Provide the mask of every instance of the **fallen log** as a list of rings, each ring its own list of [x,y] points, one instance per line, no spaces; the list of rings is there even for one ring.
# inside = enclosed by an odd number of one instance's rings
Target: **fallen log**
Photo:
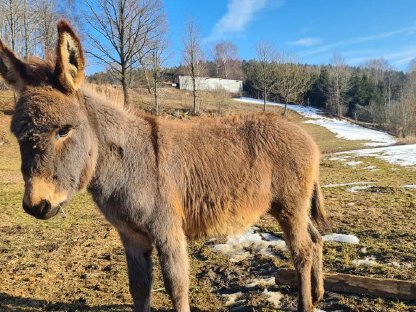
[[[329,291],[347,293],[351,293],[363,295],[369,295],[379,297],[393,298],[407,300],[416,300],[416,281],[408,281],[392,279],[388,279],[368,277],[337,273],[338,274],[328,273],[324,273],[324,282],[325,290]],[[275,279],[277,284],[297,286],[296,272],[292,269],[278,269]]]

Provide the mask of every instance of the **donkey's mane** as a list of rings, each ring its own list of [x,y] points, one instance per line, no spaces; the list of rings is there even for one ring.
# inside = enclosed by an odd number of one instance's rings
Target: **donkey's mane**
[[[120,91],[110,86],[106,86],[84,83],[81,89],[82,94],[109,107],[118,111],[128,118],[132,116],[136,116],[145,120],[153,125],[162,124],[168,126],[184,128],[191,127],[200,127],[207,128],[219,126],[230,125],[241,122],[243,120],[259,121],[265,119],[282,120],[281,116],[273,113],[264,113],[260,114],[256,113],[244,113],[236,115],[224,116],[219,118],[215,118],[208,116],[204,116],[197,118],[192,118],[186,122],[176,119],[167,118],[162,116],[156,116],[144,110],[132,105],[128,107],[124,106],[123,96]]]
[[[132,112],[133,108],[129,108],[125,107],[122,93],[118,90],[104,85],[104,86],[87,83],[84,83],[81,88],[81,93],[106,105],[114,108],[118,110],[127,114]]]

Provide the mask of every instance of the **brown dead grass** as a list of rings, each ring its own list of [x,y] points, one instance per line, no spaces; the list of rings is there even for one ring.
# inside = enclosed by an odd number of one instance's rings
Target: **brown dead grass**
[[[403,138],[397,138],[396,141],[396,145],[403,145],[412,144],[416,144],[416,136],[407,136]]]

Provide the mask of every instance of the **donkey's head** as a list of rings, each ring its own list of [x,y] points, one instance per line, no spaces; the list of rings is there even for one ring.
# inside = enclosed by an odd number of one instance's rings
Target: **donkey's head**
[[[24,61],[16,57],[13,52],[0,42],[0,73],[8,85],[14,88],[19,97],[12,120],[11,129],[19,142],[22,161],[21,168],[25,184],[25,191],[23,201],[23,206],[26,212],[40,219],[47,219],[57,214],[60,205],[69,199],[77,189],[85,187],[91,179],[95,165],[96,157],[96,140],[88,120],[83,98],[78,90],[82,82],[84,74],[84,59],[80,41],[72,29],[65,21],[58,23],[58,44],[54,63],[38,59]]]

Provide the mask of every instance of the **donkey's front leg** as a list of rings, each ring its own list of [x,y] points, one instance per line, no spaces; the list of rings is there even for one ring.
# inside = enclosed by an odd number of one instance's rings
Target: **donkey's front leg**
[[[150,312],[150,300],[152,281],[152,261],[151,257],[152,249],[152,245],[149,239],[143,235],[135,233],[130,233],[126,234],[120,233],[121,239],[124,245],[127,263],[129,280],[129,286],[131,294],[133,298],[134,306],[134,312]]]
[[[157,233],[156,245],[158,252],[165,285],[166,289],[172,300],[175,311],[180,312],[189,312],[190,310],[188,295],[189,287],[189,269],[187,249],[186,238],[180,226],[164,227],[162,233]]]

